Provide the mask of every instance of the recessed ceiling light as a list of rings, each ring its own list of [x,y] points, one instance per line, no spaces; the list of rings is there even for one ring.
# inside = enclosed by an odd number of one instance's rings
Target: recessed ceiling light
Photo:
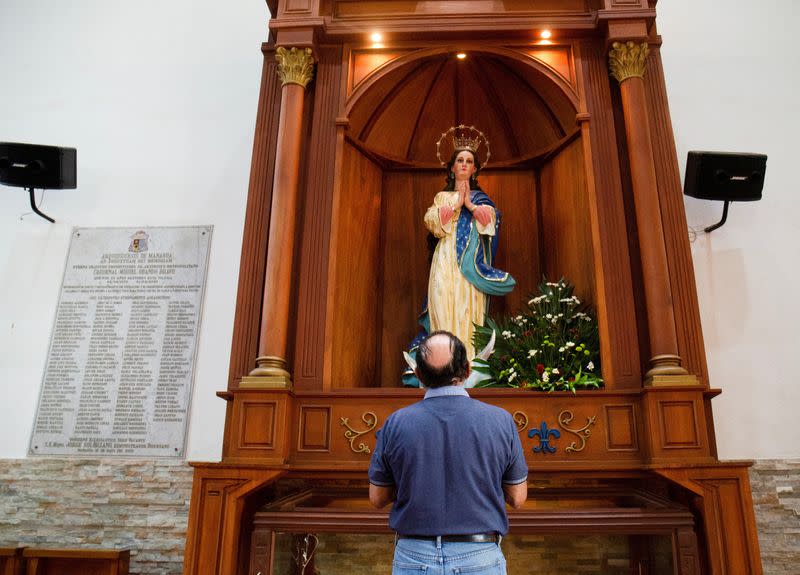
[[[378,33],[379,32],[375,32],[371,34],[370,38],[372,42],[381,42],[382,40],[382,34]]]
[[[457,53],[456,56],[457,58],[462,60],[466,58],[467,57],[466,53],[460,52],[461,53]]]
[[[550,30],[542,30],[540,33],[540,37],[544,39],[548,39],[551,38],[552,34]]]

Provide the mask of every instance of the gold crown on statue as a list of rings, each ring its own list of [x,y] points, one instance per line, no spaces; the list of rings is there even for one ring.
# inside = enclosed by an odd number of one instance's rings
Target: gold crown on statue
[[[441,145],[446,139],[450,139],[454,150],[468,150],[472,152],[477,160],[477,152],[481,145],[485,142],[486,155],[484,160],[480,162],[482,167],[487,166],[490,156],[490,149],[489,142],[483,133],[474,126],[468,126],[461,124],[453,127],[442,133],[436,145],[436,151],[437,157],[442,165],[447,165],[447,159],[442,160],[441,151]]]

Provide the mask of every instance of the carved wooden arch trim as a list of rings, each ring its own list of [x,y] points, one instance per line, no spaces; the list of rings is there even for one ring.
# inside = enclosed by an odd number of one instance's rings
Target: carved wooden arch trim
[[[379,66],[362,80],[354,90],[345,103],[344,116],[349,118],[353,108],[364,95],[376,84],[393,71],[418,61],[454,51],[453,47],[448,45],[421,49],[401,55]],[[532,68],[556,85],[569,101],[577,113],[579,109],[579,97],[574,87],[567,82],[562,75],[542,61],[537,59],[529,53],[516,49],[497,46],[487,46],[483,45],[469,48],[472,52],[487,53],[518,61]]]

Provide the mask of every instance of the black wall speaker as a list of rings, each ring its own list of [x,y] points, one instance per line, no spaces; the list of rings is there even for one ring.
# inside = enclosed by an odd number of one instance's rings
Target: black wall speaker
[[[766,166],[767,156],[762,154],[732,153],[697,151],[689,151],[687,159],[683,194],[700,199],[727,201],[755,201],[761,199]]]
[[[0,142],[0,183],[17,187],[43,189],[69,189],[76,188],[76,149],[53,146]]]

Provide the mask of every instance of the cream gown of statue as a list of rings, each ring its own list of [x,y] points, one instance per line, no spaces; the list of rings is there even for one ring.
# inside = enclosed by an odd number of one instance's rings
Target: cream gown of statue
[[[476,288],[464,277],[459,268],[456,249],[456,229],[459,213],[455,212],[445,226],[441,222],[439,208],[446,206],[453,208],[457,204],[458,192],[442,191],[435,196],[433,205],[427,209],[424,219],[427,228],[439,240],[435,249],[431,265],[428,290],[428,308],[431,331],[445,330],[455,334],[465,345],[470,359],[476,356],[472,340],[474,328],[473,323],[483,325],[487,308],[488,297]],[[477,226],[478,233],[482,235],[495,236],[496,211],[492,209],[490,222],[484,227],[473,217],[471,224]]]

